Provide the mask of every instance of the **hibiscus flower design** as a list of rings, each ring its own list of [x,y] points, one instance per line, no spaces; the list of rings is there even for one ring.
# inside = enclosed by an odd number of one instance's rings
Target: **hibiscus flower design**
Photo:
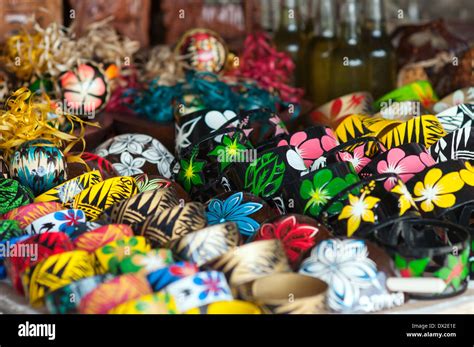
[[[114,163],[113,166],[121,176],[131,176],[137,174],[143,173],[143,170],[141,169],[145,163],[146,159],[138,157],[134,159],[131,154],[127,152],[123,152],[120,157],[120,163]]]
[[[423,152],[418,155],[406,155],[405,151],[399,148],[391,148],[388,152],[385,160],[381,160],[377,165],[377,171],[379,174],[392,173],[398,175],[403,182],[406,182],[414,176],[414,175],[435,164],[434,160],[427,152]],[[384,185],[387,190],[391,189],[397,184],[397,177],[390,177],[385,181]]]
[[[459,173],[460,172],[453,172],[443,175],[443,171],[438,168],[433,168],[426,173],[423,181],[416,182],[413,191],[414,200],[419,203],[423,212],[432,212],[435,206],[442,208],[451,208],[456,202],[456,196],[452,193],[459,191],[465,185]]]
[[[313,249],[309,258],[304,261],[299,272],[303,274],[318,278],[329,284],[328,297],[328,304],[331,309],[338,312],[345,311],[357,311],[359,307],[360,291],[372,287],[380,289],[381,285],[377,277],[377,268],[375,263],[368,256],[368,250],[364,240],[345,240],[331,239],[329,240],[324,240]]]
[[[371,162],[371,159],[365,155],[365,144],[356,147],[352,152],[352,155],[350,152],[344,151],[339,153],[339,158],[340,156],[341,161],[350,162],[353,166],[356,172],[358,173],[367,165]]]
[[[108,150],[109,154],[121,154],[125,152],[128,152],[132,154],[142,154],[144,146],[145,145],[152,141],[153,138],[147,135],[137,134],[125,134],[114,137],[111,145]]]
[[[174,159],[174,157],[157,139],[153,139],[150,147],[142,153],[143,157],[152,163],[157,164],[157,168],[161,175],[167,178],[171,178],[171,173],[170,166]]]
[[[81,223],[86,222],[86,218],[84,213],[82,210],[72,209],[67,210],[55,212],[54,217],[57,220],[63,222],[59,226],[59,231],[64,232],[69,234],[75,230],[75,226]]]
[[[224,201],[217,199],[212,199],[209,203],[207,209],[207,216],[209,225],[219,224],[227,222],[232,222],[236,223],[240,233],[246,236],[251,236],[257,231],[260,225],[259,223],[249,216],[260,210],[263,206],[262,204],[254,202],[247,202],[243,203],[243,193],[239,192],[232,195]]]
[[[99,71],[97,68],[89,64],[80,64],[75,70],[71,70],[66,72],[60,76],[60,84],[62,88],[65,101],[68,107],[84,112],[86,114],[90,114],[103,108],[109,92],[105,78]]]
[[[315,245],[315,237],[319,232],[319,228],[305,223],[299,223],[294,215],[279,220],[273,223],[269,223],[263,224],[259,230],[256,240],[264,240],[277,239],[282,241],[287,256],[290,262],[294,265],[300,258],[300,256]]]
[[[341,213],[338,218],[340,220],[347,219],[347,236],[351,237],[359,227],[362,221],[369,223],[375,223],[375,217],[373,209],[380,201],[380,199],[375,197],[370,196],[366,196],[365,191],[359,198],[351,194],[348,195],[349,199],[349,205],[344,206]]]
[[[314,161],[319,158],[325,153],[337,145],[337,141],[329,128],[326,131],[327,135],[322,136],[321,139],[315,138],[308,138],[308,134],[303,131],[298,132],[292,135],[289,140],[282,140],[278,143],[277,147],[285,146],[289,146],[293,147],[296,151],[303,159],[305,164],[307,168],[310,168]]]

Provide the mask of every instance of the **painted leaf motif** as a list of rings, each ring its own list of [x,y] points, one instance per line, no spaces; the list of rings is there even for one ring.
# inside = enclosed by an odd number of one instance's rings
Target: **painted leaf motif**
[[[409,262],[409,268],[413,276],[421,276],[425,270],[431,258],[427,257],[425,258],[413,260]]]
[[[261,157],[252,165],[247,168],[245,176],[245,188],[255,195],[263,197],[267,197],[276,193],[279,189],[283,180],[286,167],[285,163],[283,161],[279,161],[277,156],[272,153],[267,153]]]
[[[343,104],[341,99],[338,99],[334,101],[331,107],[331,117],[336,117],[340,112],[342,108],[342,104]]]

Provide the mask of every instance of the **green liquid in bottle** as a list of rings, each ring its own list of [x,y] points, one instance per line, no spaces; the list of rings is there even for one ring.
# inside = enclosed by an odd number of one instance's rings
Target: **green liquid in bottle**
[[[368,57],[361,43],[361,37],[360,28],[357,18],[357,8],[355,0],[345,0],[342,5],[340,18],[341,24],[341,33],[337,43],[336,47],[333,51],[331,59],[330,93],[330,100],[354,92],[364,91],[368,91],[369,86],[367,73]]]
[[[365,5],[365,21],[363,31],[363,38],[367,48],[368,58],[368,69],[369,89],[375,99],[377,99],[395,88],[396,82],[396,60],[395,53],[385,29],[385,22],[383,12],[383,0],[366,0]]]
[[[279,26],[274,36],[274,40],[276,47],[279,51],[283,51],[289,54],[294,63],[296,64],[298,60],[298,56],[301,42],[301,34],[298,25],[299,18],[296,0],[282,0],[281,4],[280,21]],[[295,70],[295,75],[292,82],[293,85],[297,84],[301,85],[300,77],[296,82],[296,76],[301,76],[298,69],[298,64]]]
[[[329,101],[330,73],[330,69],[331,55],[336,43],[335,20],[335,9],[333,0],[320,0],[318,11],[318,15],[319,27],[318,34],[312,37],[309,42],[306,54],[306,65],[308,68],[308,80],[306,86],[308,97],[317,107]]]

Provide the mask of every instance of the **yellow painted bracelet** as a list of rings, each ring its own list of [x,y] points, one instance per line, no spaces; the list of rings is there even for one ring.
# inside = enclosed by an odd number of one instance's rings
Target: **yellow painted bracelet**
[[[32,306],[37,307],[44,305],[44,299],[45,295],[57,289],[86,277],[95,276],[92,255],[87,252],[80,250],[76,250],[53,255],[38,263],[26,269],[22,276],[22,282],[24,291]]]
[[[108,272],[115,274],[119,273],[119,264],[124,258],[137,253],[146,253],[150,251],[151,247],[147,240],[141,236],[134,236],[130,237],[125,237],[121,239],[113,241],[96,250],[94,253],[96,261],[96,273],[101,274]]]
[[[163,292],[156,292],[158,293],[149,294],[141,297],[137,299],[131,300],[119,305],[107,312],[110,314],[175,314],[177,313],[175,301],[173,297],[169,293]]]
[[[36,202],[46,202],[53,201],[61,203],[67,206],[73,201],[74,197],[82,191],[102,181],[102,177],[98,169],[81,175],[71,179],[53,188],[38,196],[33,200]]]
[[[185,312],[185,314],[262,314],[262,310],[256,305],[250,302],[243,301],[237,300],[232,301],[228,301],[218,302],[212,303],[206,306],[201,307],[192,309]]]

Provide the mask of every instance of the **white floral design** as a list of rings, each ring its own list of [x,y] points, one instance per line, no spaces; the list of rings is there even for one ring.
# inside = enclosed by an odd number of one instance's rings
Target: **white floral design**
[[[110,154],[120,154],[126,151],[133,154],[141,154],[144,146],[152,140],[151,136],[140,134],[122,134],[124,135],[119,135],[113,138],[112,144],[110,146],[108,150]]]
[[[434,105],[434,111],[435,113],[439,113],[446,110],[451,107],[454,106],[465,103],[464,102],[464,94],[462,90],[458,90],[453,93],[452,104],[450,104],[443,102],[439,102]]]
[[[312,250],[310,257],[305,260],[300,269],[300,273],[318,278],[328,283],[329,287],[328,294],[328,304],[331,309],[338,312],[357,311],[358,309],[361,290],[371,287],[380,288],[380,284],[377,277],[377,270],[376,265],[368,256],[368,250],[364,240],[348,240],[330,239],[322,242]]]
[[[99,147],[95,150],[95,154],[96,154],[101,157],[104,158],[107,156],[108,156],[109,153],[107,149],[107,148],[108,147],[103,145],[108,145],[108,143],[105,143]]]
[[[302,174],[308,173],[308,170],[305,164],[303,159],[297,152],[297,151],[291,149],[286,152],[286,157],[289,165],[294,169],[302,172]]]
[[[142,153],[143,157],[150,162],[157,165],[158,170],[161,175],[167,178],[171,178],[171,173],[170,166],[174,159],[174,157],[157,139],[153,139],[150,147]]]
[[[121,176],[129,176],[137,174],[143,173],[143,170],[141,169],[145,163],[146,159],[138,157],[134,159],[131,154],[127,152],[123,152],[120,157],[120,163],[114,163],[113,166]]]
[[[215,111],[210,111],[206,113],[205,118],[205,122],[208,127],[214,130],[214,131],[219,129],[226,123],[230,120],[234,118],[236,118],[236,120],[232,123],[233,127],[237,125],[239,121],[236,117],[237,116],[236,113],[230,110],[227,110],[223,112]]]
[[[183,149],[188,148],[191,144],[191,140],[190,142],[189,137],[193,131],[197,124],[201,119],[203,117],[198,117],[196,118],[191,120],[185,123],[180,127],[177,123],[175,123],[176,135],[175,144],[175,148],[178,153]]]

